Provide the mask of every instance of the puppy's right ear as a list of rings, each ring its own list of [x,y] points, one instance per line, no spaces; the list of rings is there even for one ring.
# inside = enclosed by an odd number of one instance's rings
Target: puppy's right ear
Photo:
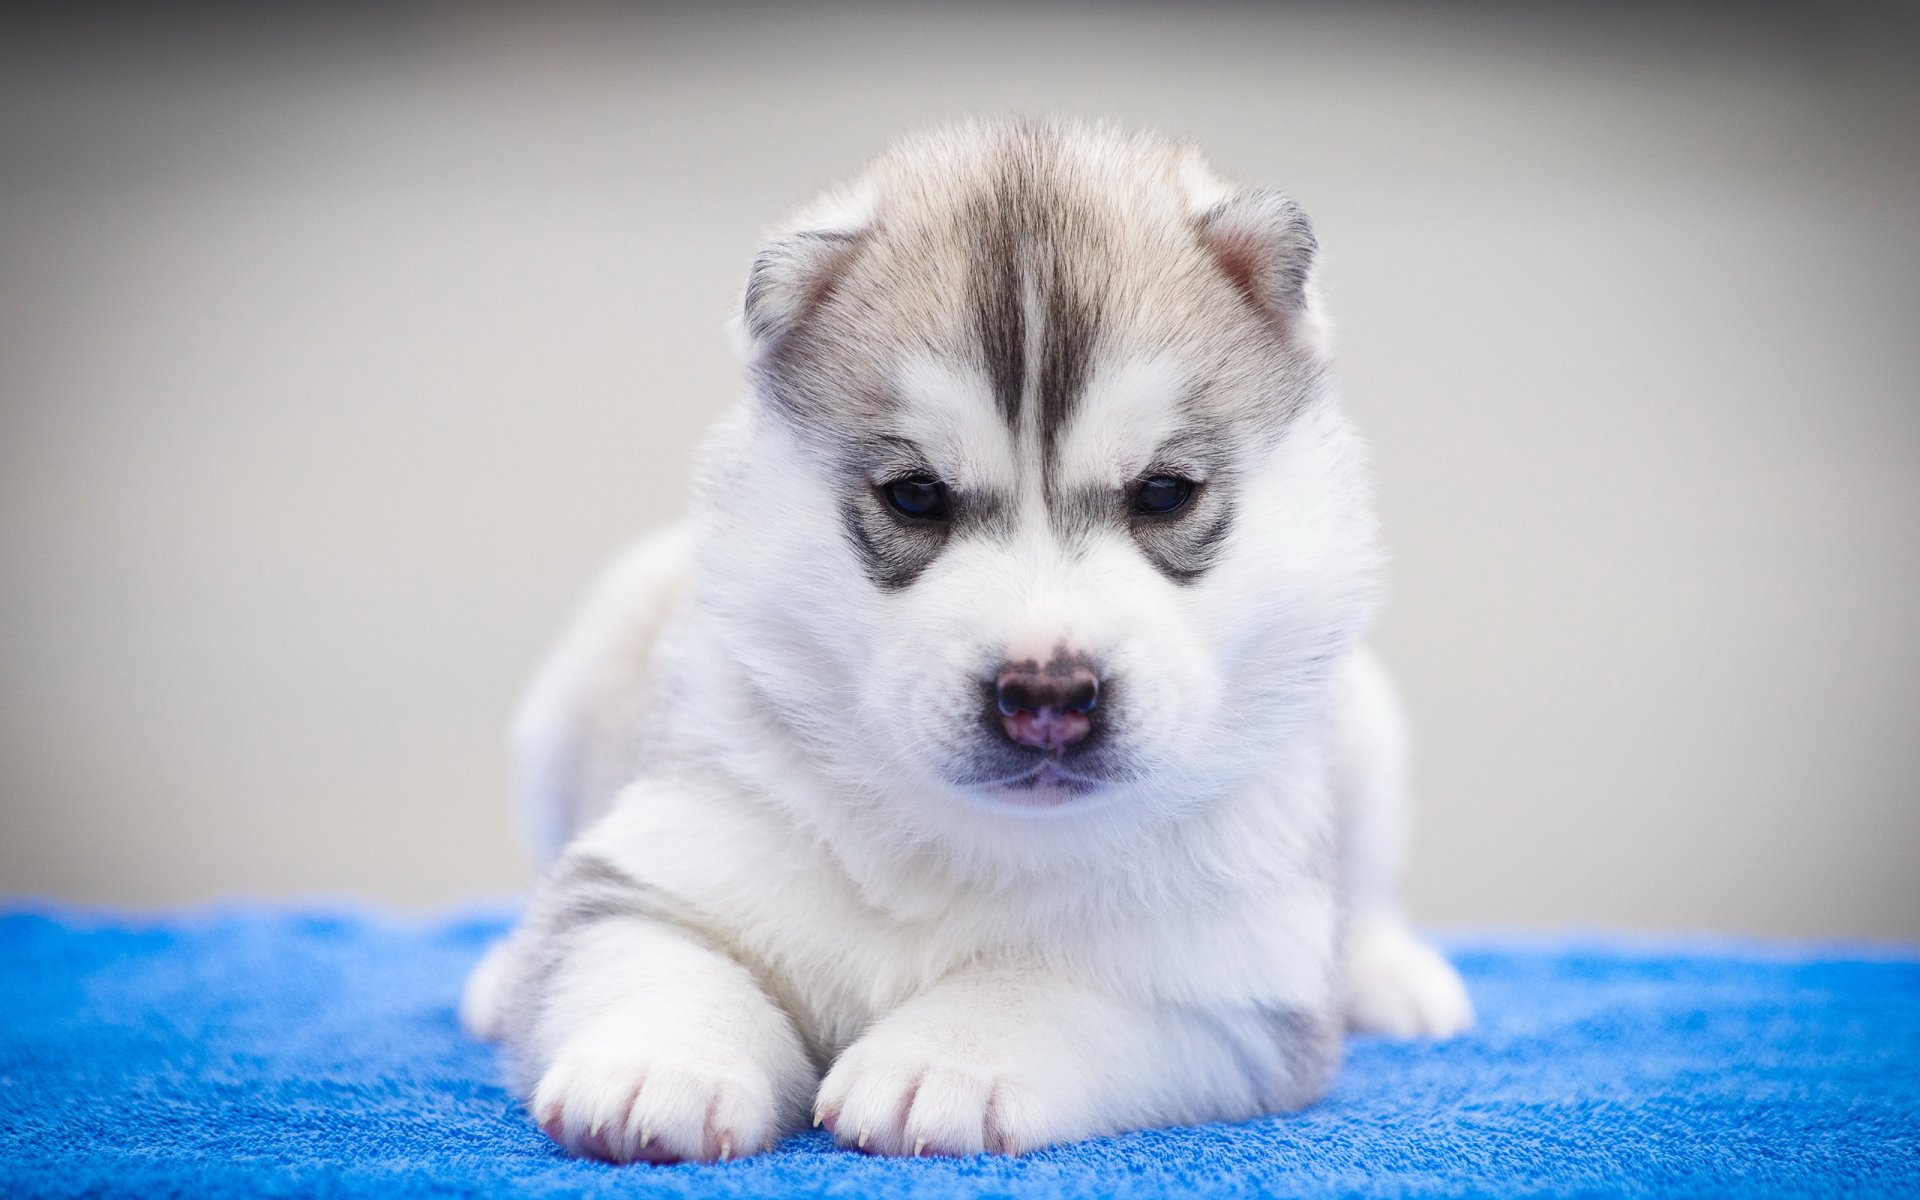
[[[1313,302],[1311,287],[1318,240],[1304,212],[1296,202],[1270,189],[1250,189],[1215,205],[1200,217],[1200,235],[1225,275],[1260,312],[1283,326],[1292,324]]]
[[[773,241],[759,253],[751,269],[742,304],[742,327],[749,356],[758,357],[779,344],[829,295],[857,249],[862,234],[855,230],[815,229],[786,234]]]

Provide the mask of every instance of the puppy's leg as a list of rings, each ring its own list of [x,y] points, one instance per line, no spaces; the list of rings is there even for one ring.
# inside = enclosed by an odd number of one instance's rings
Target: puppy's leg
[[[1362,647],[1343,666],[1336,704],[1333,757],[1336,787],[1344,809],[1343,870],[1349,914],[1346,942],[1347,1018],[1352,1030],[1404,1037],[1447,1037],[1469,1028],[1474,1017],[1471,1005],[1457,971],[1412,929],[1401,908],[1399,890],[1410,820],[1405,719],[1389,675],[1371,651]]]
[[[976,970],[944,980],[881,1020],[841,1055],[820,1086],[815,1115],[843,1145],[886,1155],[1018,1153],[1089,1136],[1185,1122],[1241,1118],[1302,1107],[1323,1092],[1337,1066],[1341,1036],[1338,1016],[1251,1007],[1239,1010],[1150,1007],[1101,994],[1033,970]]]
[[[509,938],[494,943],[470,973],[458,1007],[458,1016],[462,1029],[476,1040],[491,1041],[499,1037],[500,1013],[504,992],[513,970],[513,940]]]
[[[672,902],[603,859],[575,852],[565,856],[538,896],[526,926],[513,940],[513,978],[497,1027],[516,1061],[522,1091],[542,1129],[571,1152],[612,1161],[719,1160],[759,1152],[796,1124],[816,1073],[787,1015],[770,999],[749,969],[673,913]]]
[[[685,588],[691,551],[690,531],[677,523],[640,538],[601,573],[543,661],[517,707],[511,735],[514,775],[523,831],[541,867],[553,863],[571,839],[609,810],[619,791],[633,779],[641,760],[641,738],[653,700],[654,650]]]
[[[519,705],[512,732],[513,760],[523,830],[539,866],[545,868],[580,830],[605,813],[620,790],[634,775],[639,758],[637,731],[645,727],[654,647],[684,586],[689,549],[687,527],[675,524],[640,539],[603,572],[547,657]],[[504,941],[490,949],[470,975],[460,1006],[461,1025],[472,1036],[488,1041],[497,1038],[504,984],[511,976],[512,944]]]

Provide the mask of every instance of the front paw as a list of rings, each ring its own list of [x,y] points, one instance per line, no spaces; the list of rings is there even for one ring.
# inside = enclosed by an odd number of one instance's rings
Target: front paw
[[[1048,1127],[1036,1087],[1027,1078],[1032,1065],[1000,1062],[962,1038],[915,1037],[884,1030],[869,1034],[844,1052],[823,1080],[816,1103],[815,1123],[828,1127],[840,1145],[877,1154],[904,1156],[928,1154],[967,1156],[981,1153],[1018,1154],[1072,1136]]]
[[[781,1107],[771,1075],[746,1059],[671,1050],[658,1045],[615,1045],[617,1039],[580,1037],[565,1048],[535,1087],[529,1106],[543,1131],[573,1154],[614,1162],[721,1161],[766,1150],[783,1131]]]
[[[1457,970],[1401,921],[1391,918],[1368,918],[1357,922],[1349,934],[1347,961],[1349,995],[1348,1024],[1354,1031],[1403,1038],[1449,1038],[1464,1031],[1474,1023],[1473,1007]]]

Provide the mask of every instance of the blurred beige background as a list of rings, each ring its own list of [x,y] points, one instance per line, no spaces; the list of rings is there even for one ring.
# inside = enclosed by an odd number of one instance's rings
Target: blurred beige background
[[[1291,190],[1318,221],[1351,406],[1375,442],[1396,596],[1381,635],[1415,715],[1423,808],[1411,891],[1418,916],[1435,924],[1587,925],[1920,938],[1920,91],[1911,19],[1868,9],[1090,7],[424,8],[384,14],[319,6],[230,13],[11,15],[0,43],[0,892],[149,905],[235,895],[358,895],[417,905],[521,887],[529,872],[511,833],[501,732],[516,691],[585,579],[626,536],[680,509],[694,439],[739,387],[722,327],[762,226],[906,127],[966,112],[1055,111],[1114,116],[1195,136],[1231,174]]]

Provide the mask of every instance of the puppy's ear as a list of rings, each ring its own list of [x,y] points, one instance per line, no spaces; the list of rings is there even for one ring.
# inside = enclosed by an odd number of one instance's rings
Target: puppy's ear
[[[817,307],[832,289],[857,248],[861,236],[858,231],[823,229],[790,233],[775,239],[758,254],[750,272],[742,304],[742,328],[749,352],[756,355],[776,346]]]
[[[1256,308],[1283,327],[1296,328],[1313,301],[1310,289],[1318,244],[1308,218],[1297,203],[1270,189],[1249,189],[1215,205],[1199,217],[1200,236],[1224,273]]]

